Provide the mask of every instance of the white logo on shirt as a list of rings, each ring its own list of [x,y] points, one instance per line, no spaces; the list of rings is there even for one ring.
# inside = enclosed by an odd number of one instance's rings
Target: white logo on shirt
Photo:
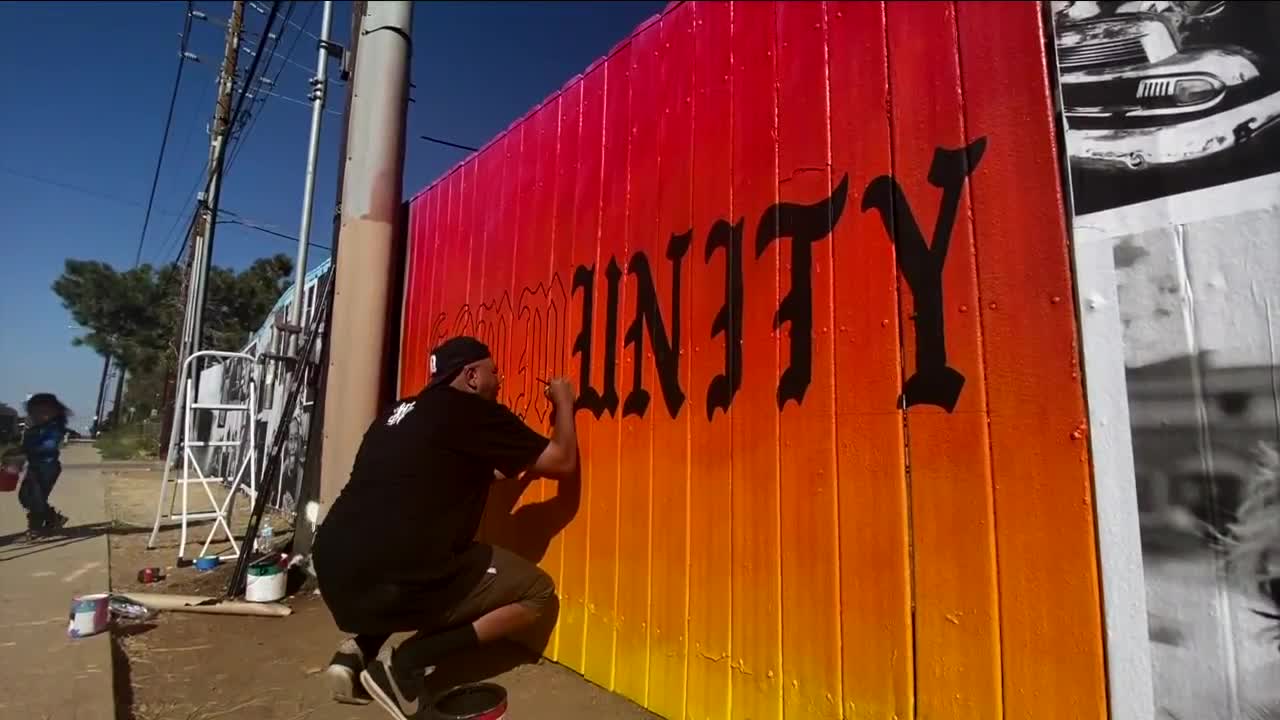
[[[387,426],[392,426],[396,425],[402,420],[414,409],[415,402],[406,402],[400,404],[393,412],[387,420]]]

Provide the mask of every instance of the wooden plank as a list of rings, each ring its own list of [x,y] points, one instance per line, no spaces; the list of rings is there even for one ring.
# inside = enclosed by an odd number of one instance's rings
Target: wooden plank
[[[777,307],[778,265],[775,252],[744,260],[743,381],[733,401],[733,487],[732,491],[733,573],[733,653],[732,718],[771,720],[782,717],[778,452],[779,415],[776,402],[779,336],[771,324]],[[775,4],[771,2],[746,2],[733,4],[732,30],[733,84],[733,194],[736,211],[746,216],[746,238],[753,238],[764,210],[777,202],[775,67],[776,37]],[[743,250],[754,257],[749,245]]]
[[[995,487],[996,537],[1000,566],[1001,624],[1006,718],[1104,718],[1108,716],[1092,496],[1080,362],[1054,124],[1038,3],[958,3],[959,43],[968,137],[988,139],[987,150],[972,181],[973,206],[989,403],[992,465],[1000,481]]]
[[[405,296],[402,314],[401,346],[399,376],[399,396],[406,396],[412,393],[421,370],[418,366],[425,362],[418,340],[421,329],[422,305],[429,296],[429,277],[422,272],[421,263],[429,250],[425,229],[425,219],[429,206],[429,196],[424,194],[412,199],[409,210],[407,259],[406,263]]]
[[[694,14],[694,55],[693,224],[695,235],[706,239],[693,252],[689,262],[692,314],[690,329],[691,382],[687,412],[691,423],[691,476],[689,500],[689,573],[688,666],[686,716],[692,720],[728,720],[730,708],[732,574],[732,463],[724,460],[732,456],[732,406],[717,406],[721,386],[727,392],[735,363],[740,373],[740,347],[731,339],[735,313],[731,297],[742,298],[740,276],[733,271],[743,263],[741,225],[736,235],[731,231],[737,219],[732,208],[730,9],[729,2],[688,3]]]
[[[484,308],[482,336],[488,345],[500,373],[505,372],[511,361],[511,337],[514,318],[511,303],[512,286],[515,280],[514,251],[521,235],[518,224],[519,194],[523,175],[531,174],[523,167],[529,159],[523,155],[523,125],[517,125],[508,130],[498,143],[502,157],[502,170],[497,192],[500,201],[497,209],[493,237],[486,241],[488,249],[484,279],[485,297],[489,298],[490,307]],[[480,535],[485,541],[500,544],[506,543],[507,521],[516,500],[508,497],[512,490],[510,485],[494,488],[490,495],[482,522]],[[505,387],[499,394],[500,402],[509,403],[509,391]]]
[[[653,113],[661,101],[661,80],[658,53],[660,45],[660,23],[652,23],[632,38],[630,58],[630,106],[634,109],[630,129],[626,273],[620,321],[624,339],[619,367],[621,435],[626,447],[620,454],[618,616],[616,664],[626,672],[615,672],[615,691],[646,706],[648,689],[651,553],[652,419],[659,401],[655,396],[647,409],[632,404],[642,396],[636,391],[655,387],[652,344],[643,335],[639,302],[644,283],[637,271],[638,252],[655,259],[660,257],[656,219],[661,167],[661,149],[658,144],[658,124]]]
[[[462,232],[462,212],[465,189],[463,167],[458,167],[444,181],[447,190],[448,202],[442,232],[442,246],[440,254],[443,264],[440,282],[441,298],[438,313],[440,321],[435,342],[443,341],[447,337],[459,334],[456,322],[460,309],[465,302],[470,253],[469,237]]]
[[[691,395],[691,354],[687,350],[691,313],[689,268],[692,261],[692,180],[693,4],[683,4],[662,17],[658,77],[660,82],[659,121],[660,173],[657,177],[658,214],[650,258],[661,327],[655,329],[656,337],[646,337],[647,349],[661,367],[655,370],[658,380],[648,388],[652,396],[648,413],[653,422],[653,503],[649,708],[663,717],[684,717],[687,637],[688,537],[691,518],[688,513]],[[669,362],[678,395],[669,398],[663,389],[671,383],[661,381]],[[659,356],[658,340],[670,343],[665,360]]]
[[[540,424],[532,412],[537,373],[533,357],[538,351],[538,317],[527,296],[543,282],[550,245],[548,236],[549,230],[549,209],[544,197],[544,176],[548,160],[543,154],[546,107],[541,107],[521,120],[513,133],[519,133],[521,140],[521,159],[518,166],[512,245],[502,247],[500,252],[511,257],[510,285],[506,289],[510,314],[509,347],[497,365],[502,376],[501,399],[514,413],[536,428]],[[531,478],[521,478],[509,483],[498,483],[493,486],[489,502],[493,512],[493,541],[535,563],[539,562],[549,539],[547,529],[530,522],[537,512],[535,506],[541,498],[541,490]]]
[[[895,408],[902,378],[895,255],[879,216],[848,207],[833,231],[834,261],[842,276],[835,286],[836,445],[840,512],[842,681],[845,716],[861,720],[914,717],[913,652],[908,514],[902,413]],[[832,165],[836,175],[848,173],[851,191],[860,194],[874,178],[891,173],[888,80],[882,3],[827,3]]]
[[[595,282],[597,274],[603,131],[604,67],[600,64],[566,93],[577,100],[571,103],[568,96],[561,103],[570,113],[562,122],[562,127],[576,115],[578,170],[574,179],[572,229],[573,240],[571,272],[567,279],[571,302],[570,327],[579,329],[581,335],[572,339],[569,349],[570,371],[580,395],[593,379],[601,377],[601,358],[591,350],[601,347],[594,337],[599,308]],[[591,414],[579,411],[577,415],[577,431],[580,455],[580,470],[576,485],[579,509],[564,534],[565,554],[559,593],[561,607],[558,628],[558,662],[584,674],[590,547],[590,494],[595,482],[595,447],[596,427]]]
[[[780,266],[778,327],[787,331],[779,338],[781,377],[776,397],[780,418],[779,445],[783,690],[783,712],[786,717],[840,718],[842,705],[840,636],[833,629],[841,623],[838,523],[839,496],[836,461],[833,323],[833,250],[831,229],[847,210],[848,186],[831,175],[829,142],[824,8],[822,2],[800,0],[777,3],[778,163],[778,199],[787,205],[776,216],[777,226],[761,225],[753,252],[774,254]]]
[[[575,188],[578,171],[578,144],[581,101],[581,82],[576,80],[558,97],[554,204],[552,212],[552,248],[548,258],[547,299],[546,368],[542,379],[570,376],[569,356],[576,326],[571,324],[572,303],[569,293],[574,261]],[[565,556],[569,539],[568,528],[578,515],[581,505],[581,479],[544,481],[541,511],[547,523],[557,531],[552,535],[542,566],[562,590],[565,584]],[[560,661],[561,624],[557,621],[545,653],[548,658]],[[546,397],[540,383],[539,392],[548,408],[547,427],[550,434],[553,422]],[[580,633],[573,635],[574,657],[580,657],[581,637]],[[564,596],[560,590],[560,618],[564,615]],[[578,562],[574,570],[581,570],[585,567]],[[574,557],[585,558],[585,547],[583,553]],[[576,579],[586,582],[579,573]]]
[[[426,360],[433,346],[432,340],[433,330],[440,304],[440,270],[442,253],[441,226],[442,205],[445,199],[443,185],[439,183],[429,192],[428,211],[424,218],[429,251],[421,258],[421,272],[426,281],[424,301],[420,309],[421,315],[418,325],[417,345],[424,361],[407,392],[412,395],[418,393],[429,379],[429,369]]]
[[[432,288],[431,314],[428,318],[425,348],[427,353],[447,338],[451,319],[451,303],[448,293],[451,274],[450,256],[456,242],[451,224],[456,192],[456,172],[452,172],[438,183],[437,190],[439,195],[435,218],[436,231],[435,252],[431,262],[433,279]]]
[[[907,375],[905,384],[914,561],[917,711],[921,717],[985,720],[1001,717],[1000,648],[987,409],[978,292],[966,175],[976,167],[978,149],[964,163],[964,133],[956,51],[954,6],[950,3],[894,2],[886,4],[893,114],[891,119],[894,179],[875,180],[864,195],[862,206],[890,219],[900,268],[908,291],[900,293]]]
[[[547,435],[551,435],[551,406],[541,381],[560,376],[564,373],[563,352],[568,345],[566,319],[567,297],[556,289],[554,270],[559,261],[567,262],[572,243],[571,236],[562,240],[557,232],[557,218],[561,189],[561,177],[574,164],[568,157],[561,157],[561,100],[558,95],[548,101],[535,117],[540,132],[539,150],[538,209],[534,226],[542,253],[530,260],[530,272],[542,266],[538,284],[520,305],[522,314],[528,307],[538,320],[532,339],[531,385],[528,390],[532,396],[530,417]],[[556,502],[558,483],[550,479],[535,479],[530,489],[537,503],[530,521],[540,546],[540,566],[558,585],[562,562],[562,548],[558,538],[568,521],[561,502]],[[557,638],[552,624],[542,653],[555,660]]]
[[[602,304],[596,316],[601,342],[592,349],[601,356],[602,372],[598,384],[600,403],[593,403],[600,412],[593,428],[591,482],[589,488],[591,518],[585,675],[595,683],[614,690],[617,607],[620,441],[620,404],[617,380],[623,376],[616,364],[621,352],[620,303],[628,284],[620,269],[627,256],[628,144],[630,133],[630,44],[623,44],[605,64],[604,135],[599,253],[595,278],[596,292],[602,294]],[[618,291],[613,304],[608,303],[610,276],[618,278],[612,282]],[[608,325],[613,323],[616,332],[609,338]]]

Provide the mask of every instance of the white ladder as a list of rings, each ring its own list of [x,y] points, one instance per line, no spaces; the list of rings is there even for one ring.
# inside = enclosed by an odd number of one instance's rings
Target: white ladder
[[[232,551],[218,557],[223,560],[239,557],[240,549],[229,526],[231,510],[237,494],[244,489],[252,504],[257,492],[257,392],[252,365],[257,361],[250,354],[213,351],[200,351],[191,355],[184,361],[179,377],[183,416],[181,441],[182,473],[174,482],[181,487],[181,506],[177,514],[172,510],[179,491],[170,500],[169,514],[165,515],[164,510],[175,444],[171,443],[162,478],[155,520],[147,546],[153,548],[162,520],[178,518],[181,527],[178,548],[178,564],[185,564],[189,522],[215,521],[197,557],[205,557],[210,545],[221,528],[230,543]],[[243,403],[227,402],[199,402],[197,381],[192,370],[197,360],[206,358],[222,360],[225,378],[232,362],[244,362],[251,365],[244,374],[247,389]],[[195,439],[195,413],[202,412],[244,413],[242,439],[231,441],[200,441]],[[233,465],[234,471],[230,477],[208,477],[195,455],[194,448],[240,447],[242,452]],[[204,489],[210,509],[193,512],[189,492],[191,484],[199,484]],[[211,484],[218,484],[230,480],[228,493],[220,505],[216,499]]]

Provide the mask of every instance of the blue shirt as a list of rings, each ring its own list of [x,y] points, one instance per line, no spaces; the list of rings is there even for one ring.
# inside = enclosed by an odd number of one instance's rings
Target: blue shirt
[[[22,448],[29,461],[36,462],[51,462],[59,460],[61,444],[67,432],[65,419],[56,418],[43,424],[31,427],[24,432],[22,440]]]

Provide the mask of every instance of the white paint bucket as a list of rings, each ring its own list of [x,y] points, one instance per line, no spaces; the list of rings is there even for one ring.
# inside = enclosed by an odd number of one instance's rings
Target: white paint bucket
[[[267,566],[250,568],[246,580],[245,600],[251,602],[275,602],[284,597],[286,590],[286,581],[287,575],[277,564]]]
[[[109,594],[102,593],[74,597],[71,608],[68,630],[68,636],[73,639],[86,637],[98,634],[108,629],[110,616]]]

